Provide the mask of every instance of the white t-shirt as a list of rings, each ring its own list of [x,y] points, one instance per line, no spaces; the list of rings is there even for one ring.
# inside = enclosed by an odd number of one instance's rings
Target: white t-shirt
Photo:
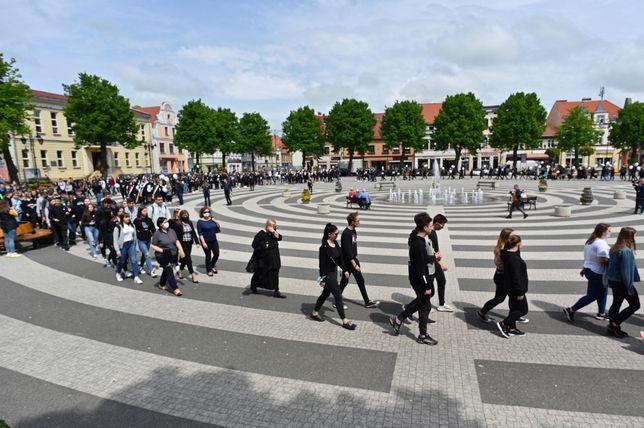
[[[133,226],[129,224],[123,224],[122,229],[123,237],[123,241],[125,242],[132,241],[134,240],[134,236],[135,230]]]
[[[598,257],[609,258],[609,254],[610,246],[602,239],[599,238],[594,240],[591,244],[586,244],[584,248],[584,262],[583,267],[589,269],[598,274],[603,274],[607,266],[607,265],[602,264],[598,261]]]

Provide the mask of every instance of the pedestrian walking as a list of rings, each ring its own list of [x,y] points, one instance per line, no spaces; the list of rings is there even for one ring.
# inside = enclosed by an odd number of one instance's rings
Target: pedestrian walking
[[[197,231],[198,237],[206,258],[205,266],[208,277],[218,273],[217,264],[220,252],[217,237],[217,233],[221,232],[220,223],[212,216],[211,209],[207,206],[203,206],[200,211],[200,218],[197,222]]]
[[[210,194],[211,185],[207,177],[205,177],[202,186],[203,195],[204,199],[204,206],[210,207],[211,203]]]
[[[633,227],[625,227],[620,230],[616,242],[610,250],[609,262],[606,275],[609,285],[613,292],[613,302],[609,310],[609,321],[608,332],[616,337],[621,338],[626,337],[628,334],[621,329],[621,324],[640,308],[640,301],[634,282],[640,282],[640,277],[637,267],[634,253],[636,249],[635,239],[636,231]],[[629,306],[620,311],[622,305],[624,300],[628,301]]]
[[[432,219],[427,212],[416,214],[414,220],[416,227],[408,239],[409,251],[408,274],[410,283],[416,295],[415,299],[404,307],[403,312],[389,320],[393,328],[394,335],[398,335],[403,320],[418,311],[419,336],[416,343],[430,345],[435,345],[439,342],[427,334],[427,327],[429,315],[431,308],[430,298],[434,293],[433,277],[436,257],[431,242],[427,237],[432,229]]]
[[[610,247],[606,241],[611,232],[611,228],[609,224],[603,223],[598,223],[584,246],[584,261],[580,276],[584,277],[588,280],[586,295],[582,296],[573,306],[562,309],[568,320],[573,323],[575,312],[593,302],[596,301],[598,306],[598,311],[595,319],[608,320],[606,312],[606,305],[608,290],[604,285],[603,276],[609,261],[609,257]]]
[[[455,311],[452,307],[446,304],[445,297],[446,280],[445,273],[448,269],[447,265],[442,261],[443,255],[440,251],[437,232],[444,228],[448,220],[443,214],[438,214],[433,218],[432,225],[432,229],[428,236],[431,241],[433,249],[436,254],[435,265],[435,272],[434,277],[436,281],[438,300],[439,298],[439,304],[436,308],[437,311],[442,312],[451,312]]]
[[[642,214],[644,210],[644,179],[639,179],[641,180],[633,182],[633,186],[636,192],[635,203],[635,207],[634,214]]]
[[[319,312],[326,299],[332,294],[333,295],[338,313],[341,319],[341,326],[346,329],[351,330],[356,330],[356,325],[347,319],[345,314],[341,291],[337,279],[338,269],[345,278],[349,278],[349,273],[344,264],[340,246],[337,242],[338,228],[329,222],[325,227],[321,245],[319,249],[319,283],[323,290],[316,302],[314,309],[310,316],[312,320],[319,321],[324,321]]]
[[[348,224],[342,233],[341,238],[341,245],[343,261],[348,270],[349,274],[355,278],[357,284],[366,308],[376,308],[381,302],[375,301],[370,300],[366,289],[365,282],[362,272],[362,268],[358,259],[358,252],[357,245],[358,237],[356,228],[360,226],[360,217],[357,211],[349,214],[346,218]],[[341,294],[343,293],[350,279],[343,276],[340,283]]]
[[[90,254],[95,259],[97,258],[98,250],[98,238],[99,236],[97,220],[97,206],[93,203],[88,203],[85,207],[84,211],[80,219],[81,228],[85,231],[85,235],[90,248]]]
[[[230,178],[225,178],[223,181],[223,186],[222,186],[224,193],[227,205],[232,205],[231,194],[233,186]]]
[[[521,257],[520,252],[523,244],[520,236],[513,234],[508,237],[505,243],[504,248],[501,252],[501,257],[504,269],[504,283],[509,299],[509,316],[496,324],[502,335],[506,338],[513,336],[525,336],[525,333],[520,330],[516,327],[516,321],[528,314],[528,304],[526,294],[528,290],[528,280],[527,265]]]
[[[15,245],[16,233],[18,226],[18,219],[17,221],[18,214],[11,206],[8,200],[4,199],[0,199],[0,227],[4,234],[4,244],[7,258],[15,258],[21,256],[15,250]]]
[[[173,267],[177,262],[177,256],[184,257],[182,245],[177,238],[176,233],[170,227],[169,221],[165,217],[160,217],[157,221],[157,231],[152,235],[151,247],[155,253],[156,258],[162,270],[159,286],[163,291],[171,291],[174,295],[178,297],[182,295],[182,291],[178,288],[174,274]]]
[[[505,243],[515,230],[511,228],[503,228],[497,240],[497,243],[493,251],[494,257],[494,262],[496,269],[493,277],[493,281],[495,285],[495,294],[493,298],[487,301],[481,309],[477,311],[477,316],[484,322],[490,322],[494,321],[486,314],[491,310],[504,301],[507,296],[507,292],[504,283],[504,266],[501,257],[501,253],[504,249]]]
[[[524,219],[528,217],[528,215],[523,208],[525,196],[525,192],[522,190],[518,184],[515,184],[512,191],[510,192],[511,196],[511,202],[509,215],[505,218],[512,219],[512,214],[515,209],[523,213]]]
[[[116,254],[119,259],[116,269],[116,278],[119,282],[123,281],[122,272],[127,260],[129,260],[136,285],[144,283],[139,276],[139,266],[136,257],[136,250],[138,242],[135,228],[128,213],[124,212],[119,215],[119,221],[115,226],[113,233],[113,241]]]
[[[51,224],[57,243],[57,245],[67,251],[69,250],[68,237],[68,217],[69,211],[66,206],[61,204],[61,200],[59,195],[54,195],[51,201],[51,205],[49,209],[49,217]]]
[[[153,278],[157,277],[157,274],[153,267],[152,261],[150,255],[150,248],[152,236],[156,230],[156,227],[148,215],[148,211],[147,207],[143,205],[137,210],[137,217],[134,221],[134,225],[136,230],[137,235],[138,247],[141,253],[141,259],[140,266],[145,269],[144,271]]]
[[[179,271],[178,273],[179,279],[183,279],[183,269],[187,267],[193,283],[198,283],[196,271],[193,268],[193,264],[191,256],[192,245],[199,245],[200,243],[193,224],[189,217],[189,212],[186,210],[181,210],[179,214],[179,226],[182,234],[178,235],[183,251],[184,255],[180,260]]]
[[[264,229],[260,230],[255,236],[252,243],[254,264],[254,271],[251,280],[251,290],[254,294],[258,293],[257,288],[264,288],[269,290],[273,290],[273,296],[277,298],[287,298],[279,291],[279,271],[281,267],[281,261],[279,249],[279,243],[282,239],[282,235],[277,230],[277,225],[276,220],[271,218],[266,221]]]

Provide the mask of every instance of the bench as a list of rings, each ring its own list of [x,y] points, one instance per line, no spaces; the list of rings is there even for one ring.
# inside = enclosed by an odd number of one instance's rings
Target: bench
[[[353,197],[346,196],[345,198],[346,204],[346,208],[352,208],[353,210],[353,204],[357,204],[360,205],[360,202],[357,198]],[[367,207],[361,206],[360,207],[360,209],[368,209]]]
[[[32,241],[36,247],[39,240],[53,236],[53,232],[49,229],[34,229],[31,223],[27,221],[20,221],[16,231],[16,241]],[[4,232],[0,228],[0,248],[4,249]]]
[[[532,197],[527,197],[527,198],[524,202],[524,206],[528,204],[528,210],[530,210],[534,208],[536,210],[537,206],[536,208],[537,197],[535,196],[530,196]],[[509,211],[512,204],[511,200],[507,202],[507,210]]]
[[[481,189],[479,188],[484,187],[495,189],[497,186],[498,182],[496,181],[478,181],[477,185],[477,189]]]
[[[379,190],[383,190],[383,188],[389,187],[393,189],[396,189],[397,187],[395,182],[391,181],[382,181],[376,183],[376,188]]]

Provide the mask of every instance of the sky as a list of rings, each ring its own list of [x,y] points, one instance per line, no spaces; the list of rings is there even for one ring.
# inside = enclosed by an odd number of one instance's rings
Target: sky
[[[229,107],[240,116],[245,112],[260,112],[278,132],[290,111],[306,105],[326,114],[342,98],[354,98],[367,102],[373,112],[381,112],[397,100],[414,100],[422,103],[441,102],[448,95],[473,91],[485,106],[499,104],[515,91],[536,92],[548,112],[556,99],[579,100],[583,97],[597,99],[600,87],[605,86],[605,98],[622,107],[625,97],[644,101],[644,1],[636,0],[424,0],[339,0],[261,1],[249,0],[175,1],[159,0],[152,2],[73,0],[0,0],[0,50],[6,58],[15,58],[24,79],[32,88],[62,94],[62,84],[76,81],[80,72],[94,73],[116,84],[133,105],[152,106],[168,100],[178,112],[186,101],[199,98],[212,107]]]

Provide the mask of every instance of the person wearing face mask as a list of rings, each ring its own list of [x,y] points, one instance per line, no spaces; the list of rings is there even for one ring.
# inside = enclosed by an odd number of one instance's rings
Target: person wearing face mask
[[[513,234],[509,236],[504,245],[504,250],[501,254],[501,258],[504,266],[504,284],[508,294],[510,311],[508,317],[496,324],[503,337],[508,338],[512,336],[525,336],[525,333],[519,330],[516,326],[516,321],[528,314],[528,304],[526,294],[528,290],[528,279],[527,266],[524,260],[521,258],[520,251],[523,246],[521,237]]]
[[[137,217],[133,222],[137,232],[138,246],[141,253],[141,266],[146,268],[148,273],[151,277],[155,278],[157,275],[153,267],[149,252],[152,235],[157,229],[151,219],[148,216],[147,207],[143,204],[138,210]]]
[[[205,254],[206,260],[205,266],[208,277],[219,272],[216,266],[219,256],[219,247],[217,239],[217,234],[221,231],[219,222],[212,217],[211,211],[208,206],[204,206],[200,211],[200,218],[197,223],[197,232],[199,237],[199,241]]]
[[[584,261],[580,276],[585,277],[588,281],[586,295],[580,298],[573,306],[564,308],[563,311],[568,320],[573,323],[575,312],[596,300],[599,309],[595,318],[601,320],[607,320],[606,307],[608,288],[604,287],[603,280],[603,276],[609,261],[609,254],[610,248],[605,240],[611,234],[611,228],[609,224],[604,223],[600,223],[596,225],[594,230],[586,242],[584,248]]]
[[[173,264],[176,264],[177,256],[183,258],[185,255],[175,232],[170,227],[169,221],[164,217],[160,217],[157,221],[158,230],[154,233],[151,243],[151,247],[155,253],[156,258],[162,270],[159,286],[163,291],[170,291],[177,297],[182,295],[181,291],[177,286],[172,267]]]
[[[179,279],[183,279],[183,269],[187,266],[189,274],[191,275],[191,280],[194,284],[199,282],[196,277],[196,272],[194,271],[191,256],[192,244],[199,245],[200,243],[193,224],[189,217],[189,212],[186,210],[181,210],[179,216],[179,227],[182,234],[178,235],[183,249],[184,255],[181,259],[178,273]]]
[[[258,293],[257,288],[265,288],[274,291],[273,295],[277,298],[287,298],[279,290],[279,271],[281,267],[281,262],[279,250],[279,243],[282,239],[282,235],[277,232],[276,219],[268,219],[265,224],[265,228],[257,233],[253,239],[252,246],[254,250],[253,257],[255,260],[255,270],[251,279],[251,290],[254,294]]]
[[[122,271],[125,266],[126,260],[129,260],[132,267],[132,272],[135,284],[141,284],[143,283],[139,276],[139,266],[136,259],[137,237],[135,228],[131,222],[130,214],[122,212],[118,217],[119,220],[115,226],[113,233],[113,242],[116,249],[116,254],[119,259],[116,270],[116,278],[119,282],[123,281]]]

